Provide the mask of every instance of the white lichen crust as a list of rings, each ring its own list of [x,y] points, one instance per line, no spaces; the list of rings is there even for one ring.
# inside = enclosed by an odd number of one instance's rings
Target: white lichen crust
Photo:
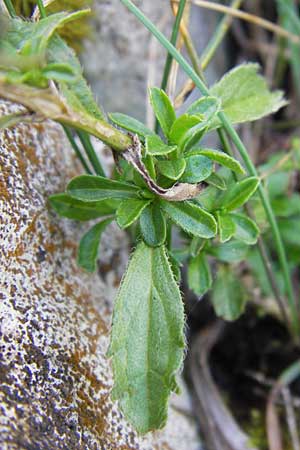
[[[102,245],[105,259],[98,273],[90,276],[76,266],[76,249],[78,241],[86,226],[72,221],[60,219],[47,205],[47,198],[50,194],[63,191],[69,178],[78,174],[78,166],[59,126],[50,122],[35,124],[25,124],[0,132],[0,286],[0,449],[5,450],[72,450],[173,449],[197,450],[199,446],[194,424],[178,405],[170,408],[169,420],[165,431],[139,438],[122,417],[116,404],[111,401],[112,376],[109,362],[105,356],[109,341],[109,330],[111,319],[111,297],[119,282],[128,254],[128,245],[124,234],[114,228],[107,231]],[[0,101],[0,115],[22,110],[19,106]]]

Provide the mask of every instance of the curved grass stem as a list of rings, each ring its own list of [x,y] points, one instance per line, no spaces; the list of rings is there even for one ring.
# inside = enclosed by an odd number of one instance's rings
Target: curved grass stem
[[[294,333],[299,335],[299,321],[296,303],[291,282],[285,251],[276,220],[268,197],[262,185],[259,185],[259,193],[272,233],[284,279],[290,309]],[[177,50],[146,16],[129,0],[120,0],[136,17],[158,40],[171,54],[185,72],[192,80],[204,96],[209,96],[209,91],[207,87],[194,70]],[[250,175],[258,177],[256,169],[252,162],[244,145],[229,120],[223,112],[219,112],[218,117],[227,133],[235,145],[241,156]]]

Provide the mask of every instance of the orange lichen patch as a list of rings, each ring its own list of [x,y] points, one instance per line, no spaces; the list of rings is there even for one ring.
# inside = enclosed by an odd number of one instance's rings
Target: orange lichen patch
[[[29,161],[32,165],[34,165],[38,166],[40,162],[39,158],[37,156],[35,148],[31,146],[22,144],[24,145],[22,147],[21,149],[24,154],[24,155]]]
[[[10,194],[8,190],[4,181],[0,179],[0,199],[4,199],[5,201],[9,201],[10,199]]]

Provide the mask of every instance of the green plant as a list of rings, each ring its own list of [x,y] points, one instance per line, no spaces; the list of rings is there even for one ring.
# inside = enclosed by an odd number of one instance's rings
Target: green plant
[[[56,13],[47,17],[40,1],[42,19],[37,22],[24,21],[16,17],[9,1],[5,2],[13,18],[5,20],[6,32],[1,38],[0,96],[23,103],[30,111],[27,116],[3,118],[1,126],[10,126],[18,121],[35,119],[34,113],[61,123],[88,173],[74,178],[67,185],[66,192],[52,195],[48,201],[60,216],[83,221],[101,218],[81,239],[78,252],[78,264],[87,271],[95,270],[101,236],[106,226],[114,220],[123,230],[132,227],[135,247],[115,303],[109,355],[112,359],[115,383],[113,392],[127,418],[141,434],[164,426],[167,415],[167,404],[171,391],[177,391],[176,376],[182,365],[185,345],[184,332],[184,309],[178,284],[182,262],[187,261],[189,286],[200,297],[213,286],[212,299],[216,314],[228,320],[235,320],[245,309],[245,297],[231,265],[242,260],[258,240],[259,227],[241,208],[251,199],[263,205],[268,226],[273,234],[284,276],[285,290],[289,297],[294,330],[298,331],[299,322],[294,314],[295,306],[285,254],[276,220],[267,195],[256,170],[232,125],[259,119],[277,110],[286,104],[281,91],[270,92],[265,81],[258,73],[257,64],[244,64],[229,72],[209,90],[180,54],[130,2],[123,1],[162,43],[191,77],[203,95],[178,117],[170,100],[164,90],[154,87],[149,90],[149,98],[163,135],[157,134],[132,117],[118,113],[109,114],[109,121],[93,99],[75,54],[55,32],[66,23],[87,15],[87,10],[71,13]],[[221,128],[226,130],[243,158],[248,174],[238,160],[219,149],[208,149],[200,143],[204,135]],[[89,139],[90,134],[96,136],[111,147],[118,162],[118,168],[111,178],[106,177]],[[184,240],[182,248],[176,250],[172,244],[172,226],[178,227]],[[73,138],[69,126],[76,129],[90,164],[86,161]],[[212,257],[218,264],[218,276],[213,284],[209,261]]]

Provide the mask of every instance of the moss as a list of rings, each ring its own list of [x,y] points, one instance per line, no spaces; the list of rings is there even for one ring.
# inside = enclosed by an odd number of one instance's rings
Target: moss
[[[78,53],[82,50],[82,41],[86,38],[91,37],[91,29],[89,16],[65,25],[59,32],[60,36],[65,39],[70,46]],[[91,6],[93,0],[60,0],[52,2],[47,8],[47,12],[52,13],[62,11],[73,11],[83,9]],[[25,17],[30,17],[36,5],[36,0],[13,0],[13,3],[16,9],[18,15]]]

